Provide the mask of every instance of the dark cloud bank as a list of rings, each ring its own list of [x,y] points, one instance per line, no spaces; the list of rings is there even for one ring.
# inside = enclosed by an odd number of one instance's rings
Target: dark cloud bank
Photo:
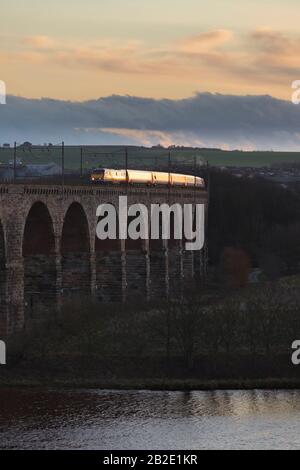
[[[297,150],[300,146],[300,106],[268,96],[239,96],[205,93],[201,93],[187,99],[177,100],[158,100],[126,96],[115,96],[82,102],[74,102],[49,99],[35,100],[12,96],[8,96],[6,105],[0,105],[0,143],[16,140],[20,142],[27,140],[37,143],[64,141],[68,144],[154,144],[167,141],[179,144],[230,148],[288,150]]]

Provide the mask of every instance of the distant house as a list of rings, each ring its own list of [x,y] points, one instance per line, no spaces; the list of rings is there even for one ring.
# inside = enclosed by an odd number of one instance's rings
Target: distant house
[[[4,143],[3,146],[3,148],[10,148],[10,144],[8,143]]]
[[[16,166],[20,166],[23,165],[22,160],[18,158],[16,158]],[[14,160],[9,160],[9,166],[14,166],[15,162],[14,164]]]

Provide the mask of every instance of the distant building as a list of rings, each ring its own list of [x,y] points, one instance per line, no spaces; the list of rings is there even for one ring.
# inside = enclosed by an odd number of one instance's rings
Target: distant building
[[[10,148],[10,144],[8,143],[4,143],[3,146],[3,148]]]
[[[166,148],[162,145],[160,144],[156,144],[158,145],[154,145],[153,144],[152,149],[157,149],[158,150]]]
[[[21,166],[23,164],[21,159],[17,158],[16,159],[16,166]],[[14,164],[14,160],[9,160],[9,166],[14,166],[15,162]]]
[[[24,149],[22,150],[30,150],[32,147],[32,143],[28,141],[25,141],[20,147]]]

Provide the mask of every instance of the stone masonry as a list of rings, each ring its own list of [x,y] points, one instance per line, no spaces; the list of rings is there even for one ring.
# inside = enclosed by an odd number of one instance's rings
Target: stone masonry
[[[42,184],[0,184],[0,338],[22,329],[30,317],[39,315],[43,306],[52,302],[56,306],[69,299],[90,295],[102,302],[121,301],[142,299],[146,300],[171,297],[178,294],[183,281],[204,278],[206,263],[205,248],[197,252],[186,252],[183,248],[183,242],[176,240],[140,241],[136,242],[115,240],[101,241],[96,238],[96,207],[102,203],[110,203],[118,207],[120,195],[128,195],[128,204],[143,203],[150,209],[150,204],[175,203],[205,203],[207,208],[207,192],[199,188],[179,188],[107,185],[103,186],[57,186]]]

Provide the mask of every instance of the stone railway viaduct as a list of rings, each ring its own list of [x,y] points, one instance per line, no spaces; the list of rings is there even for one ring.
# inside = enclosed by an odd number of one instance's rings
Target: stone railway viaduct
[[[43,311],[42,305],[59,304],[73,297],[91,295],[103,302],[135,300],[139,297],[143,299],[164,298],[178,294],[184,283],[201,278],[205,275],[205,248],[197,252],[183,250],[183,241],[175,240],[152,240],[148,241],[116,240],[100,241],[96,236],[96,207],[102,203],[110,203],[118,207],[120,195],[128,195],[128,204],[143,203],[150,209],[150,204],[175,203],[207,203],[207,192],[201,188],[180,188],[106,185],[101,187],[92,185],[64,186],[45,184],[0,184],[0,338],[22,329],[28,320]]]

